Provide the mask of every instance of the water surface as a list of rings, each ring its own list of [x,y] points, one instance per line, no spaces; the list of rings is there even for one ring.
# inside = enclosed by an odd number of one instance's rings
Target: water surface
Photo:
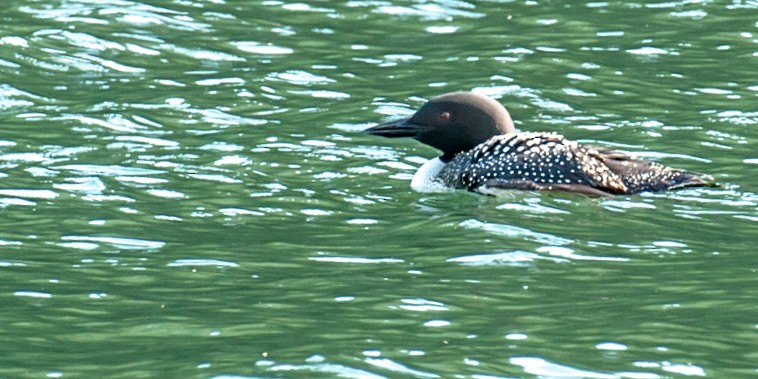
[[[758,132],[758,27],[755,1],[630,3],[626,2],[392,1],[312,2],[65,0],[45,2],[4,1],[0,29],[0,233],[1,311],[0,377],[372,378],[743,378],[758,374],[758,307],[755,302],[758,196],[755,192]],[[558,131],[569,138],[621,150],[676,167],[711,174],[721,187],[601,199],[567,194],[522,192],[498,199],[461,192],[422,194],[408,188],[414,169],[439,152],[411,140],[387,140],[358,133],[374,123],[409,114],[429,98],[453,90],[474,90],[494,97],[507,106],[521,131]]]

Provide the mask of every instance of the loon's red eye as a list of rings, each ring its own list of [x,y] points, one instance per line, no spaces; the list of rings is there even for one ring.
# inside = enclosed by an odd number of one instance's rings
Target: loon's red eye
[[[439,117],[441,119],[439,120],[447,121],[451,119],[451,113],[449,112],[442,112]]]

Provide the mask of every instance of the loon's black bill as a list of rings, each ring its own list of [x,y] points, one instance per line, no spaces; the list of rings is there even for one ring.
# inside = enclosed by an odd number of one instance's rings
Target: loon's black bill
[[[419,130],[419,125],[413,123],[408,119],[401,119],[380,124],[364,130],[364,133],[386,137],[390,138],[409,137],[417,137]]]

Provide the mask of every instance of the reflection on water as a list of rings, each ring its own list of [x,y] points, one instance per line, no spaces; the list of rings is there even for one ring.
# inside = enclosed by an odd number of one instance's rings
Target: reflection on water
[[[0,237],[4,336],[0,377],[149,377],[162,376],[233,378],[631,378],[748,377],[756,372],[753,249],[758,209],[754,175],[758,85],[756,21],[746,16],[755,2],[575,3],[428,1],[301,2],[62,0],[44,3],[12,1],[4,5],[0,37],[0,208],[4,214]],[[495,97],[509,108],[520,131],[556,131],[583,142],[609,147],[670,165],[713,175],[720,187],[604,199],[524,192],[494,199],[461,192],[419,194],[408,188],[414,170],[438,152],[411,141],[373,139],[359,132],[374,123],[411,112],[431,96],[465,88]]]

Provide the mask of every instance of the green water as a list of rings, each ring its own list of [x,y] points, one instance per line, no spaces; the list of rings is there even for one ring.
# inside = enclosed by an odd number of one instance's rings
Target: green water
[[[673,2],[441,1],[260,2],[256,1],[4,0],[0,16],[0,378],[472,378],[745,378],[758,376],[758,236],[758,152],[758,4],[754,1]],[[520,130],[557,131],[570,138],[622,150],[680,168],[712,174],[721,187],[600,199],[567,194],[515,193],[506,198],[490,198],[462,192],[422,194],[408,188],[415,169],[438,152],[411,140],[387,140],[358,133],[373,123],[408,114],[429,98],[448,91],[474,89],[507,104]]]

